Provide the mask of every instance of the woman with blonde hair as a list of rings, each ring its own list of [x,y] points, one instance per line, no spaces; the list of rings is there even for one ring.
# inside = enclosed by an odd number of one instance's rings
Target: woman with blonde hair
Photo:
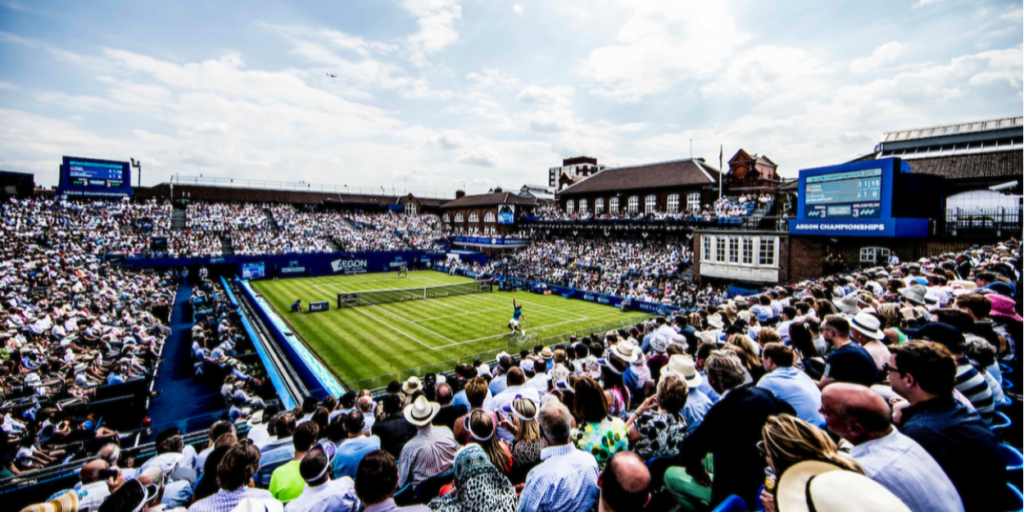
[[[797,463],[811,460],[832,463],[843,469],[863,474],[863,470],[859,463],[850,456],[838,451],[837,446],[823,430],[794,416],[782,414],[769,417],[762,429],[762,441],[756,446],[765,456],[768,464],[776,477],[781,475],[790,467]],[[774,496],[766,488],[760,495],[766,511],[775,511]]]
[[[880,304],[877,309],[877,313],[884,321],[882,329],[887,338],[890,345],[894,345],[906,342],[910,338],[901,331],[905,326],[905,322],[903,314],[898,304],[892,303]]]
[[[757,343],[762,348],[769,343],[781,343],[782,341],[777,331],[770,327],[763,327],[759,332],[757,338]]]
[[[748,336],[740,334],[734,334],[729,336],[727,344],[738,349],[736,352],[738,353],[753,381],[755,383],[766,373],[761,363],[758,347],[755,344]]]
[[[491,417],[485,410],[476,409],[469,416],[468,429],[473,441],[482,447],[493,465],[503,474],[508,475],[511,471],[513,464],[513,460],[510,449],[505,441],[499,439],[496,433],[496,426],[493,422]]]
[[[504,419],[501,425],[514,434],[516,439],[512,442],[511,452],[513,463],[510,479],[513,483],[522,483],[531,469],[541,462],[541,451],[547,447],[547,442],[541,434],[537,419],[539,408],[532,400],[520,397],[515,399],[511,405],[512,420]]]

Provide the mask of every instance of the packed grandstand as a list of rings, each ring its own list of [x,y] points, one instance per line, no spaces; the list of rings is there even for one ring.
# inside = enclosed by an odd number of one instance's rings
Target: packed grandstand
[[[183,225],[175,226],[172,203],[156,200],[88,201],[46,196],[10,199],[2,205],[0,253],[2,426],[0,485],[38,510],[125,512],[148,510],[230,511],[248,499],[287,505],[287,510],[376,511],[417,504],[435,511],[594,510],[603,502],[660,510],[706,510],[742,499],[745,509],[781,510],[792,493],[804,494],[810,476],[836,472],[819,484],[825,494],[871,500],[876,510],[996,510],[1013,500],[1007,482],[1019,477],[1006,457],[1021,456],[1009,443],[1019,444],[1020,308],[1020,242],[1014,239],[901,263],[895,261],[741,295],[692,280],[693,250],[679,241],[544,239],[483,262],[449,263],[445,271],[585,290],[665,306],[661,314],[627,326],[410,377],[379,389],[352,389],[335,396],[301,392],[293,407],[283,407],[232,282],[204,268],[127,270],[116,256],[212,256],[428,249],[451,240],[452,231],[434,214],[327,210],[278,204],[199,202],[186,204]],[[721,201],[700,216],[746,215],[775,199],[751,194]],[[146,412],[168,407],[186,416],[203,401],[213,410],[204,423],[152,423]],[[187,376],[175,388],[207,395],[167,396],[156,384],[162,371]],[[187,346],[185,360],[168,360],[171,343]],[[166,253],[153,250],[154,237],[167,237]],[[553,207],[536,216],[557,218]]]

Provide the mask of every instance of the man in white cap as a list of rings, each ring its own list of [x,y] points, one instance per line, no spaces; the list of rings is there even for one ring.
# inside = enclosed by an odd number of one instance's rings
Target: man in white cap
[[[398,462],[399,476],[398,486],[401,487],[410,482],[416,484],[447,471],[451,468],[459,446],[451,430],[444,427],[434,427],[431,422],[440,409],[440,404],[429,401],[421,394],[413,403],[405,407],[403,412],[407,421],[417,427],[417,433],[402,449]]]
[[[286,506],[285,512],[355,512],[358,508],[358,499],[355,492],[353,479],[347,476],[342,477],[336,480],[331,480],[331,461],[336,453],[335,445],[329,441],[321,441],[302,458],[299,467],[299,473],[306,484],[300,496]]]
[[[866,312],[860,312],[849,321],[851,338],[863,347],[873,359],[878,370],[881,371],[883,366],[889,359],[890,353],[888,349],[880,340],[884,339],[885,335],[881,328],[881,322],[873,315]]]

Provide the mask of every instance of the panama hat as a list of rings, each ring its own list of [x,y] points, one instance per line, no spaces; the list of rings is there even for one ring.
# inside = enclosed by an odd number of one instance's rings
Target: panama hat
[[[781,512],[873,512],[877,511],[898,512],[909,512],[909,508],[896,496],[880,484],[866,476],[852,471],[845,470],[833,464],[819,461],[805,461],[796,464],[785,470],[779,479],[776,494],[776,507]]]
[[[672,356],[669,360],[666,366],[662,368],[661,377],[663,379],[669,375],[674,375],[683,379],[690,388],[695,388],[701,385],[702,381],[702,377],[697,371],[693,359],[686,355],[677,354]]]
[[[850,327],[872,339],[879,340],[883,339],[885,336],[884,332],[880,329],[881,325],[879,320],[874,316],[866,312],[862,312],[855,315],[850,321]]]
[[[411,423],[417,426],[424,426],[428,424],[438,412],[441,407],[439,403],[428,401],[425,396],[421,395],[411,404],[406,406],[403,411],[405,418]]]
[[[550,347],[546,347],[542,349],[541,353],[541,357],[546,360],[551,360],[553,357],[553,352]]]
[[[716,314],[710,315],[707,319],[708,324],[716,329],[720,329],[724,327],[724,322],[721,315],[717,313]]]
[[[410,395],[421,389],[421,383],[420,379],[416,376],[410,376],[408,380],[402,385],[402,391],[407,394]]]
[[[841,298],[833,301],[833,303],[841,312],[846,314],[855,315],[859,313],[861,309],[858,305],[857,293],[851,293]]]
[[[638,356],[632,343],[619,343],[610,348],[609,353],[619,359],[627,363],[631,363],[637,360]]]

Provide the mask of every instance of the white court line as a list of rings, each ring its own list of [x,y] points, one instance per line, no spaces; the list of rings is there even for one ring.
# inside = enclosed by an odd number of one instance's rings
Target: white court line
[[[433,317],[420,320],[413,320],[410,322],[416,323],[425,322],[433,320],[437,320],[455,317],[459,317],[469,315],[473,315],[481,313],[499,311],[505,310],[507,308],[497,308],[493,309],[490,309],[471,312],[467,312],[463,314],[448,315],[444,316],[437,317]]]
[[[578,316],[582,319],[586,318],[589,319],[589,317],[586,317],[573,312],[568,312],[559,310],[548,306],[544,306],[536,303],[529,303],[522,301],[516,301],[522,304],[552,311],[561,315],[572,314],[570,315]],[[483,300],[487,300],[491,302],[499,303],[503,303],[505,302],[487,297],[482,294],[474,294],[474,296],[479,296],[479,298]]]
[[[379,305],[370,305],[369,307],[375,308],[393,317],[408,323],[413,323],[390,312],[385,309],[379,307]],[[417,325],[417,327],[449,341],[453,343],[458,343],[453,340],[432,330],[422,326]]]
[[[479,338],[456,343],[439,347],[437,349],[445,348],[490,339],[507,336],[511,333],[503,333],[501,334]],[[586,320],[590,320],[589,316],[584,318],[571,320],[562,322],[535,327],[531,327],[531,329],[540,329]]]
[[[436,348],[430,346],[424,343],[402,331],[381,320],[374,317],[363,311],[362,311],[360,307],[353,307],[348,309],[354,310],[360,313],[394,331],[397,332],[430,350],[436,350]]]

